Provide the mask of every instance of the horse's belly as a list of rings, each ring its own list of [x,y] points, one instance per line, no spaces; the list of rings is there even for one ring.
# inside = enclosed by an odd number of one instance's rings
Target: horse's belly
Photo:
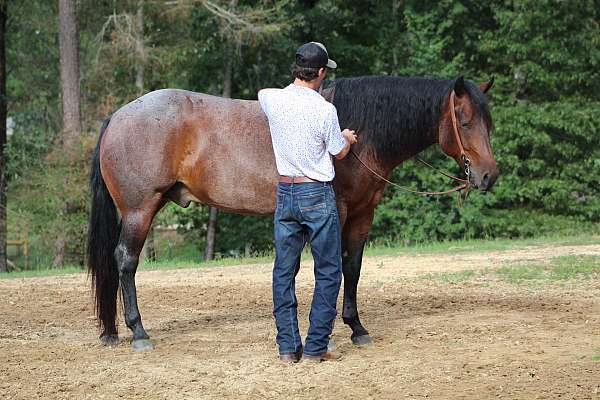
[[[221,149],[213,151],[210,156],[200,158],[193,168],[189,169],[183,182],[195,200],[235,213],[250,214],[266,214],[273,213],[275,206],[275,197],[278,174],[277,173],[272,151],[269,145],[261,158],[249,156],[246,152],[231,153]]]
[[[207,179],[210,182],[219,182],[208,195],[205,201],[206,203],[231,212],[247,214],[266,214],[273,213],[275,208],[276,185],[276,181],[258,173],[252,173],[257,171],[239,171],[239,173],[232,173],[223,170],[224,174],[217,172],[208,174]]]
[[[230,212],[244,214],[269,214],[274,212],[275,206],[275,191],[276,187],[271,181],[265,181],[259,185],[255,185],[256,180],[252,179],[245,182],[244,176],[235,181],[229,180],[221,180],[216,185],[213,190],[207,191],[201,189],[195,188],[193,184],[186,184],[187,190],[182,191],[182,197],[185,197],[184,201],[196,201],[216,207]],[[219,181],[214,175],[206,178],[212,184]]]

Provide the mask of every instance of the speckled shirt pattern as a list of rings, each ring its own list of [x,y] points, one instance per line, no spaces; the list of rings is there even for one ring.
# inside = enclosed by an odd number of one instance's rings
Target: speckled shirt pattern
[[[327,182],[333,180],[335,173],[332,160],[332,156],[339,154],[345,146],[346,142],[342,135],[335,106],[327,101],[317,92],[309,88],[292,84],[282,89],[264,89],[258,92],[258,98],[262,109],[268,118],[276,162],[277,169],[280,175],[291,176],[305,176],[318,181]]]

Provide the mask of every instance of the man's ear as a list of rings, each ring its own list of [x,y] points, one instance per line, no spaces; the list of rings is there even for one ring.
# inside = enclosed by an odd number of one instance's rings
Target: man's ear
[[[321,68],[320,68],[318,73],[319,75],[320,76],[326,75],[324,74],[327,72],[327,68],[323,67]]]

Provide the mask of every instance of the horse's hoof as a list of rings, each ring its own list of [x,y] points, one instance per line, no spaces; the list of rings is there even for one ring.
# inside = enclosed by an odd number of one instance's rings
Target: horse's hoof
[[[327,351],[331,352],[336,350],[337,346],[334,340],[333,339],[329,339],[328,345],[327,347]]]
[[[140,339],[136,340],[133,340],[131,346],[133,350],[137,351],[152,350],[154,349],[154,345],[152,343],[149,339]]]
[[[354,344],[360,346],[367,346],[372,344],[373,340],[371,336],[367,334],[368,335],[364,335],[353,337],[351,339],[353,343]]]
[[[117,334],[108,334],[110,335],[105,335],[100,337],[101,344],[104,346],[115,346],[119,344],[119,339]]]

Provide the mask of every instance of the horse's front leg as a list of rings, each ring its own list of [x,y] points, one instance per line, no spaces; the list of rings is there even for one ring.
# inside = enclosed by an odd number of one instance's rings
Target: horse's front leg
[[[373,218],[373,211],[357,218],[350,219],[346,221],[343,231],[342,246],[342,259],[344,282],[344,290],[343,309],[342,316],[344,323],[348,325],[352,330],[351,341],[357,345],[367,345],[372,343],[372,339],[368,332],[362,325],[359,318],[357,303],[357,286],[359,281],[364,247]]]

